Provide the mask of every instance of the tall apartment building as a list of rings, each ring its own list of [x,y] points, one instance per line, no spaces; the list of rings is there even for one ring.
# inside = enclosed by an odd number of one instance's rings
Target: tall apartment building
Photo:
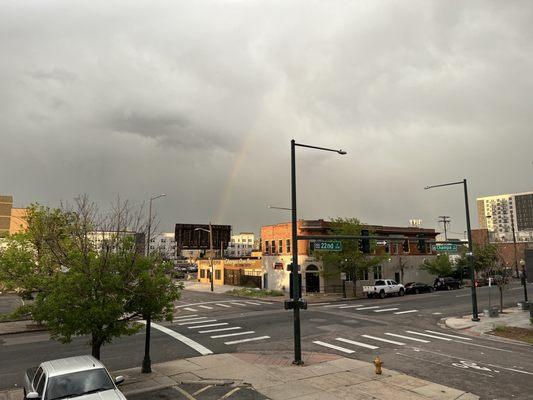
[[[238,234],[231,236],[231,240],[228,244],[225,254],[230,257],[247,257],[251,255],[254,248],[256,244],[255,237],[254,233],[250,232],[242,232]]]
[[[177,244],[175,239],[175,235],[173,232],[167,233],[169,232],[156,235],[150,239],[150,245],[149,243],[150,253],[159,252],[164,259],[172,261],[177,261]]]
[[[0,195],[0,237],[5,236],[9,234],[14,234],[23,231],[27,228],[27,223],[25,219],[26,215],[26,208],[19,208],[13,207],[13,196],[4,196]]]
[[[533,192],[524,192],[526,193],[504,194],[477,198],[478,221],[480,229],[487,229],[494,240],[508,242],[513,241],[513,230],[517,241],[533,241]]]

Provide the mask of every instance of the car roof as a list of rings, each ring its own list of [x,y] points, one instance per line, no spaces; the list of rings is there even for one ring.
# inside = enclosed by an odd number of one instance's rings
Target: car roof
[[[87,370],[100,369],[105,368],[104,366],[100,361],[93,357],[88,355],[81,356],[78,356],[54,360],[43,362],[41,365],[43,369],[49,377]]]

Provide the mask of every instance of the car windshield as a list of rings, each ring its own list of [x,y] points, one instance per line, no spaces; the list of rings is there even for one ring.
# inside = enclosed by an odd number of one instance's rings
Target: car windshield
[[[114,389],[114,385],[111,379],[105,369],[94,369],[96,370],[83,371],[67,374],[51,377],[49,380],[46,392],[46,398],[51,400],[58,399],[81,396],[85,394]]]

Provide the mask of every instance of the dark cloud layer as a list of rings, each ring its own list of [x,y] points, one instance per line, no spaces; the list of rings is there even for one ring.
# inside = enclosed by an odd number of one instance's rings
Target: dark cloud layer
[[[464,232],[463,204],[459,188],[425,192],[424,185],[466,178],[471,182],[471,200],[481,195],[533,189],[531,110],[533,87],[533,5],[527,1],[504,2],[496,1],[447,2],[437,1],[244,1],[186,0],[177,2],[3,2],[0,17],[0,192],[13,194],[20,205],[36,201],[52,204],[85,192],[106,205],[119,194],[137,203],[155,193],[166,192],[168,197],[157,202],[162,228],[169,229],[175,221],[231,223],[239,230],[258,230],[260,225],[288,219],[288,215],[266,209],[267,204],[289,205],[289,140],[294,137],[299,141],[347,149],[349,155],[342,157],[298,149],[299,206],[302,217],[355,216],[372,223],[405,225],[410,218],[422,218],[426,226],[436,227],[437,215],[452,215],[452,231]]]

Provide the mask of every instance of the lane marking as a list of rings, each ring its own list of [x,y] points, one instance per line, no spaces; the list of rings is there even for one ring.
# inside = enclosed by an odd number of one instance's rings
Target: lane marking
[[[432,333],[432,334],[436,334],[449,337],[454,338],[471,341],[473,340],[470,338],[463,337],[455,335],[448,334],[435,331],[429,330],[425,330],[425,332]]]
[[[231,306],[229,305],[224,304],[220,303],[216,303],[217,306],[219,306],[227,308],[231,308]]]
[[[362,347],[370,349],[377,349],[380,347],[376,346],[370,345],[363,343],[342,338],[336,338],[335,340],[341,341],[342,342],[351,344]]]
[[[332,303],[326,302],[322,303],[316,303],[308,304],[308,306],[315,306],[324,305],[328,305]]]
[[[434,312],[433,315],[442,315],[442,313],[440,312]]]
[[[417,312],[420,310],[408,310],[406,311],[395,312],[393,313],[397,315],[404,314]]]
[[[199,305],[198,307],[211,310],[212,309],[214,308],[212,307],[203,305]]]
[[[245,301],[244,303],[252,305],[261,305],[261,303],[250,301]]]
[[[190,307],[185,307],[184,309],[188,311],[194,312],[198,311],[197,310]]]
[[[361,305],[349,305],[345,306],[339,307],[339,309],[357,308],[362,306]]]
[[[243,335],[252,334],[256,332],[254,331],[246,331],[242,332],[232,333],[227,334],[215,335],[209,337],[214,339],[218,338],[222,338],[226,337],[239,336]]]
[[[373,309],[379,308],[381,306],[369,306],[371,307],[367,307],[357,308],[356,311],[364,310]]]
[[[174,317],[174,320],[183,319],[183,318],[196,317],[199,315],[197,314],[189,314],[191,315],[182,316],[178,316]]]
[[[228,323],[216,323],[214,324],[199,325],[186,327],[189,329],[197,329],[211,327],[219,326],[228,325]]]
[[[383,333],[386,335],[400,338],[410,340],[419,342],[424,343],[430,343],[430,341],[417,338],[414,338],[406,336],[387,332],[388,333]]]
[[[215,322],[218,320],[214,319],[210,319],[212,320],[207,320],[195,321],[179,323],[178,325],[182,326],[183,325],[189,325],[205,323],[211,322]]]
[[[381,312],[394,311],[400,309],[398,308],[391,308],[387,309],[383,309],[375,310],[372,312]]]
[[[262,336],[258,337],[252,338],[238,340],[226,342],[224,342],[225,345],[229,345],[241,343],[254,341],[268,339],[271,337],[269,336]]]
[[[221,397],[220,396],[219,400],[223,400],[227,399],[232,395],[241,389],[239,388],[241,387],[237,387],[235,388],[234,388]]]
[[[325,305],[324,308],[339,307],[340,309],[340,306],[346,306],[347,304],[345,303],[343,304],[337,304]]]
[[[197,400],[195,397],[191,396],[188,392],[181,388],[177,385],[171,387],[183,395],[188,400]]]
[[[453,342],[462,344],[474,346],[479,347],[488,348],[488,349],[500,351],[505,352],[513,353],[513,351],[499,348],[491,346],[482,345],[468,342],[462,342],[458,340],[452,340]]]
[[[212,387],[213,387],[213,385],[209,385],[204,387],[196,391],[197,392],[192,393],[192,396],[195,396],[207,390]]]
[[[401,345],[405,345],[405,343],[395,341],[381,338],[368,335],[361,335],[361,336],[366,338],[375,340],[384,342],[393,344],[403,346]]]
[[[210,333],[217,332],[234,330],[243,329],[240,327],[229,327],[227,328],[223,328],[206,330],[198,331],[198,333],[202,333],[202,334],[206,333]]]
[[[426,333],[421,333],[413,331],[405,331],[408,333],[417,335],[421,336],[428,337],[441,340],[448,341],[452,341],[452,339],[442,337],[433,335],[425,334]]]
[[[194,317],[192,318],[186,318],[178,319],[174,319],[173,322],[184,322],[200,320],[206,319],[208,317]]]
[[[354,350],[349,349],[331,344],[320,341],[313,341],[313,343],[318,345],[333,349],[349,354],[351,354],[355,352]]]
[[[192,348],[198,352],[202,355],[214,354],[213,352],[207,348],[200,344],[187,337],[176,332],[170,329],[160,325],[152,322],[151,327],[160,331],[167,334]],[[145,323],[144,321],[140,321],[138,322]]]
[[[452,368],[462,369],[468,372],[485,376],[492,377],[494,376],[492,375],[491,375],[472,370],[473,369],[465,369],[451,365],[446,364],[437,362],[438,361],[428,360],[423,358],[405,354],[398,352],[395,353],[398,355],[418,360],[425,362],[427,362],[445,367]]]
[[[269,305],[274,303],[263,301],[258,301],[259,303],[264,304],[268,304]]]
[[[246,304],[244,304],[237,302],[233,302],[230,304],[242,306],[246,306]]]

